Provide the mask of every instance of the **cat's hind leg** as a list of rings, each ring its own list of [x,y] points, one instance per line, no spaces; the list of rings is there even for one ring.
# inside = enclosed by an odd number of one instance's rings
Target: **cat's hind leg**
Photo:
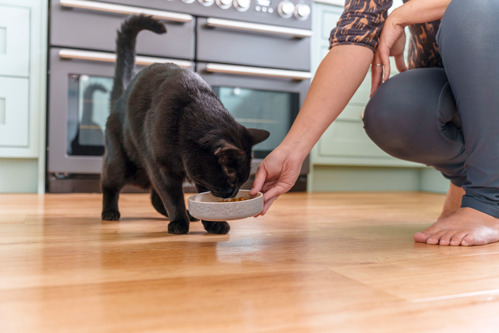
[[[163,202],[157,192],[153,189],[151,191],[151,202],[156,211],[165,216],[168,217],[168,213],[165,208]],[[195,221],[199,221],[200,220],[190,215],[189,211],[187,210],[188,217],[191,222]]]
[[[165,170],[151,169],[149,170],[154,170],[151,175],[151,182],[154,189],[153,189],[162,201],[168,215],[170,219],[170,223],[168,225],[168,232],[172,234],[185,234],[189,232],[189,218],[186,210],[184,197],[182,187],[184,176],[169,173]]]
[[[158,212],[166,217],[168,217],[168,213],[166,210],[162,200],[161,199],[157,192],[153,189],[151,189],[151,202],[153,206],[156,210]]]
[[[101,189],[103,196],[103,204],[101,216],[102,220],[115,221],[120,219],[120,214],[118,206],[119,196],[121,189],[125,186],[126,168],[126,158],[122,149],[119,139],[114,139],[118,136],[106,133],[106,152],[103,159],[103,170],[101,176]]]
[[[118,206],[119,194],[125,183],[118,178],[120,177],[109,176],[109,168],[104,167],[104,170],[102,175],[101,188],[103,196],[103,202],[102,215],[101,213],[102,220],[112,221],[116,221],[120,219],[120,214]]]

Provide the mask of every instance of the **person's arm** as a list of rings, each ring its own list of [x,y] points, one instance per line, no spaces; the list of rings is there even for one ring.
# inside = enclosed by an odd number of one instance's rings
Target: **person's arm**
[[[390,65],[389,56],[393,54],[393,50],[397,47],[397,43],[404,32],[404,28],[409,25],[434,21],[442,18],[451,0],[411,0],[393,11],[386,20],[379,40],[379,44],[373,62],[371,96],[382,82],[388,80],[391,70]],[[400,66],[398,61],[397,66]]]
[[[290,130],[282,142],[260,165],[253,184],[251,194],[255,194],[260,191],[264,192],[265,205],[261,215],[265,214],[272,203],[279,195],[289,191],[298,178],[302,163],[322,134],[338,116],[345,107],[362,82],[366,75],[373,58],[373,51],[365,46],[351,45],[339,45],[332,48],[322,61],[316,73],[302,107]]]

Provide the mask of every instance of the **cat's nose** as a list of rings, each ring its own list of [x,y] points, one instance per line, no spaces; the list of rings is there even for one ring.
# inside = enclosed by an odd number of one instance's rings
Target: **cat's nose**
[[[235,197],[239,190],[239,188],[237,187],[229,187],[231,188],[227,188],[223,193],[224,194],[223,197],[226,198],[231,198]]]

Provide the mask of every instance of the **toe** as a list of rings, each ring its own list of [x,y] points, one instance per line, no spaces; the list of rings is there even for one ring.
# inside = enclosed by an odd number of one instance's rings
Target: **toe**
[[[439,245],[443,245],[445,246],[450,245],[450,242],[452,238],[455,233],[455,231],[446,231],[441,237],[439,241]]]
[[[426,242],[429,236],[424,232],[417,232],[414,236],[414,240],[417,242],[423,243],[427,243]]]
[[[429,236],[429,237],[426,242],[426,243],[431,245],[435,245],[439,244],[441,237],[448,231],[446,230],[441,230]]]
[[[463,246],[470,246],[475,245],[474,242],[474,237],[471,235],[467,235],[462,239],[461,244]]]
[[[463,240],[468,234],[467,232],[461,231],[462,232],[458,232],[453,235],[451,240],[450,243],[451,246],[457,246],[461,245],[461,244]]]

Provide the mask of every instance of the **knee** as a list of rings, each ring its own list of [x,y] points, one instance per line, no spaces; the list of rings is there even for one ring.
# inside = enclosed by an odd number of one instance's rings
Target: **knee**
[[[401,111],[405,109],[400,104],[400,100],[392,95],[388,93],[388,89],[382,89],[380,88],[368,103],[364,112],[363,120],[366,133],[373,142],[380,148],[389,154],[396,157],[401,157],[406,150],[405,143],[403,136],[409,132],[409,125],[406,118],[400,118]]]
[[[392,77],[379,88],[366,106],[363,119],[366,133],[377,146],[390,155],[407,160],[410,153],[416,150],[424,149],[419,142],[425,142],[424,135],[420,132],[424,129],[433,129],[437,123],[437,115],[436,111],[442,88],[447,81],[442,69],[419,69],[405,72]]]

